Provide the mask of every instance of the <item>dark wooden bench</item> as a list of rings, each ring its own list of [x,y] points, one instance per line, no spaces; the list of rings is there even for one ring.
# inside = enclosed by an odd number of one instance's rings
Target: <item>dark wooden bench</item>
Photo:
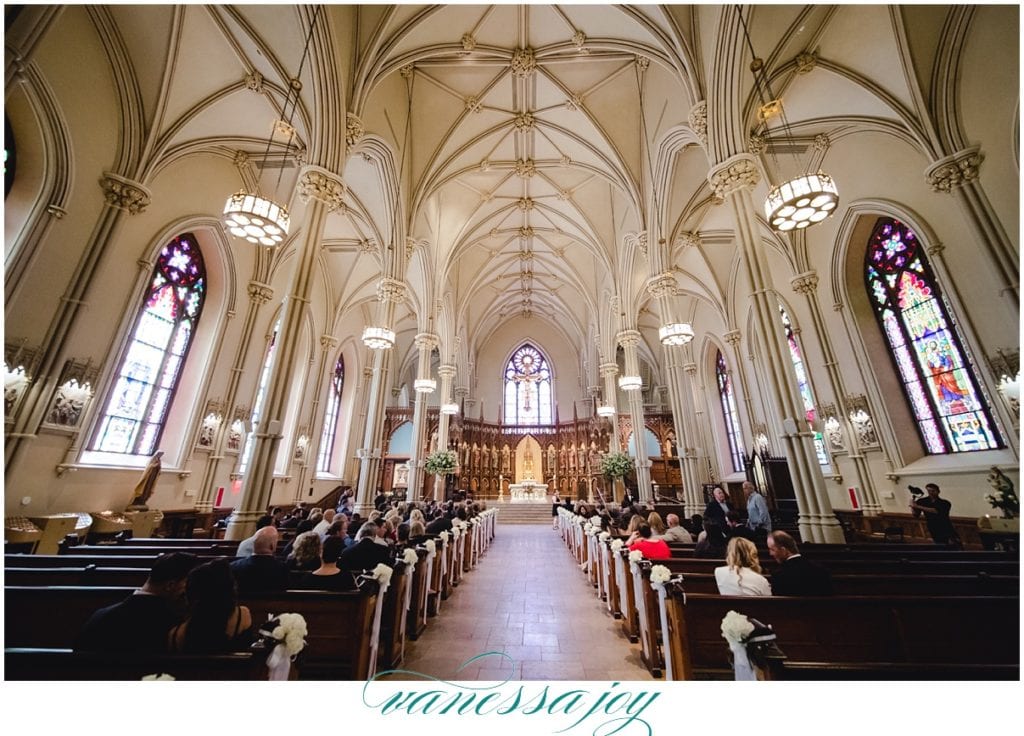
[[[1015,681],[1019,679],[1019,665],[989,664],[908,663],[877,662],[853,663],[819,662],[796,662],[782,658],[773,660],[765,677],[769,680],[812,681]]]
[[[109,681],[138,680],[152,674],[167,674],[178,680],[226,681],[265,680],[268,675],[265,661],[269,650],[258,642],[251,651],[219,655],[151,655],[75,652],[70,649],[8,648],[4,651],[5,679],[13,681],[72,681],[95,680]]]
[[[721,620],[732,610],[774,627],[780,648],[793,662],[844,663],[887,663],[913,665],[999,665],[1019,667],[1019,597],[871,597],[837,596],[822,598],[766,597],[731,597],[702,594],[686,594],[677,586],[670,586],[666,600],[666,615],[673,679],[732,679],[728,648],[721,634]]]
[[[139,546],[128,544],[96,545],[80,545],[64,548],[59,556],[70,557],[133,556],[152,554],[156,555],[177,552],[188,553],[203,557],[216,556],[236,557],[237,543],[211,542],[204,540],[206,544],[190,545],[150,546]]]
[[[282,593],[250,594],[242,596],[239,602],[249,607],[254,622],[258,624],[279,613],[299,613],[306,619],[308,631],[307,648],[302,655],[301,673],[304,679],[365,679],[375,670],[376,642],[372,641],[373,622],[378,592],[377,584],[370,582],[359,592],[339,593],[319,591],[287,591]],[[6,586],[5,591],[5,646],[60,649],[71,647],[77,634],[94,611],[121,601],[133,592],[133,588],[115,587],[44,587]]]

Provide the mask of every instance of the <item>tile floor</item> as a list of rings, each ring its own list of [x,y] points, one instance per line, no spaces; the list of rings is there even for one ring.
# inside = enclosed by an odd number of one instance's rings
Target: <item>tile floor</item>
[[[549,526],[517,525],[501,526],[500,521],[490,549],[442,605],[439,617],[431,618],[420,640],[407,642],[403,669],[444,679],[471,680],[652,680],[640,658],[640,644],[630,644],[619,623],[610,615],[574,561],[557,532]],[[492,655],[473,658],[489,652],[503,652],[507,657]],[[415,676],[396,674],[391,679],[411,679]]]

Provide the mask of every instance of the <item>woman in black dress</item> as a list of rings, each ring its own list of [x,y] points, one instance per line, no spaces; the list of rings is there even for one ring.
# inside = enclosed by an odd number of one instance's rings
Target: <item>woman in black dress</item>
[[[552,527],[557,530],[557,522],[558,510],[561,504],[561,502],[557,492],[554,492],[552,499],[552,510],[551,512],[553,521],[552,522]]]

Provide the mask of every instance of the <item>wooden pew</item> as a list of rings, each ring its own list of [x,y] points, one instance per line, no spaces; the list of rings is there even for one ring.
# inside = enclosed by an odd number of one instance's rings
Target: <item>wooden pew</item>
[[[1015,681],[1019,679],[1019,665],[991,664],[902,663],[883,662],[873,663],[798,662],[781,659],[774,660],[766,675],[766,680],[818,681]]]
[[[427,551],[425,547],[420,547],[416,549],[419,560],[415,568],[412,580],[411,599],[411,605],[406,622],[406,636],[412,640],[417,639],[427,626],[427,607],[428,593],[430,586],[430,576],[433,560],[429,560]]]
[[[7,648],[4,653],[5,679],[13,681],[81,681],[90,680],[113,681],[140,680],[145,676],[159,673],[168,674],[178,680],[226,681],[265,680],[268,675],[265,661],[269,653],[263,643],[257,643],[251,651],[218,655],[150,655],[79,652],[66,649]]]
[[[69,557],[131,556],[137,556],[141,554],[163,554],[175,552],[188,553],[203,557],[214,557],[221,556],[236,557],[237,544],[218,541],[210,542],[202,539],[206,544],[193,545],[153,546],[135,546],[128,544],[102,545],[80,545],[66,548],[62,551],[60,556]]]
[[[240,603],[249,607],[254,622],[258,624],[279,613],[299,613],[307,620],[307,648],[302,655],[301,671],[304,679],[367,679],[376,669],[377,641],[373,639],[373,627],[379,591],[377,584],[369,581],[360,592],[340,593],[317,591],[287,591],[283,593],[249,594],[240,597]],[[94,611],[118,602],[132,593],[134,589],[119,587],[44,587],[6,586],[5,591],[5,647],[70,648],[85,622]],[[54,611],[60,611],[59,620],[55,620]]]
[[[732,679],[727,646],[720,631],[721,621],[730,609],[774,627],[780,647],[792,661],[839,663],[895,663],[925,665],[1002,665],[1019,667],[1019,597],[872,597],[838,596],[823,598],[769,597],[731,597],[701,594],[684,594],[679,586],[669,586],[666,597],[666,615],[671,679]]]
[[[389,586],[386,592],[381,614],[378,654],[378,668],[383,669],[392,669],[399,666],[404,656],[407,592],[411,583],[411,570],[403,561],[399,560],[394,567]]]
[[[118,556],[116,560],[102,557],[95,559],[83,556],[74,558],[62,555],[39,555],[5,554],[4,559],[5,568],[39,568],[84,567],[89,564],[101,563],[105,566],[127,567],[151,569],[159,554],[143,554],[128,556]]]

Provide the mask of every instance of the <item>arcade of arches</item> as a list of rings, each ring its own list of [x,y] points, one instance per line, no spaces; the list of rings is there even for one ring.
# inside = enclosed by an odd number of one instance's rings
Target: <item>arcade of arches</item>
[[[423,464],[431,450],[450,448],[459,458],[454,484],[495,499],[525,481],[584,498],[610,493],[597,467],[609,448],[635,457],[628,481],[642,500],[668,494],[699,511],[705,485],[757,478],[810,542],[842,539],[835,510],[905,513],[908,486],[936,482],[962,518],[988,514],[986,475],[997,466],[1018,482],[1019,152],[1018,8],[1014,6],[459,5],[10,6],[5,13],[5,394],[7,516],[124,508],[141,471],[158,451],[163,465],[148,502],[157,509],[234,508],[229,535],[244,536],[267,506],[320,498],[339,484],[355,487],[359,505],[400,481],[423,494],[439,491]],[[775,232],[760,207],[771,185],[819,168],[836,181],[840,202],[826,220],[787,232]],[[291,225],[280,246],[254,245],[224,229],[223,202],[238,190],[255,191],[288,207]],[[683,345],[662,345],[660,329],[684,323],[696,336]],[[782,115],[760,117],[769,93],[782,101]],[[363,343],[366,328],[377,328],[380,350]]]

